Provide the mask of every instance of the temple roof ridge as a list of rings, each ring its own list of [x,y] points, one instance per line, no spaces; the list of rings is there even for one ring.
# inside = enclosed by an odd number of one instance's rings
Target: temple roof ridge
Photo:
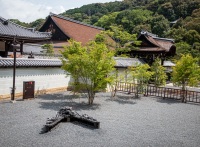
[[[65,16],[55,14],[51,12],[50,13],[49,15],[52,16],[54,16],[65,20],[73,22],[79,24],[83,25],[94,28],[101,30],[104,30],[104,28],[99,27],[92,25],[81,22],[70,18]]]
[[[141,35],[145,35],[150,36],[155,39],[160,40],[169,41],[174,42],[174,39],[168,38],[157,37],[159,36],[156,34],[151,33],[147,31],[142,30],[141,33]]]

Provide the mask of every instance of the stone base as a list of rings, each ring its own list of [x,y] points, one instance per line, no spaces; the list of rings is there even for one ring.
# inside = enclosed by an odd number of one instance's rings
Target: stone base
[[[68,89],[68,87],[60,87],[58,88],[44,89],[40,90],[36,90],[35,93],[35,97],[38,97],[40,95],[53,93],[58,92],[67,91]],[[3,95],[0,95],[0,100],[7,100],[11,99],[11,94],[7,94]],[[23,93],[21,92],[19,93],[15,93],[15,99],[19,99],[23,97]]]

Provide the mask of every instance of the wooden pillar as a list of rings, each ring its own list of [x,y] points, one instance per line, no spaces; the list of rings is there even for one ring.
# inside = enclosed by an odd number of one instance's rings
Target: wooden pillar
[[[5,43],[5,52],[4,57],[7,57],[8,55],[8,51],[10,47],[10,46],[7,40]]]
[[[21,42],[20,45],[20,52],[22,56],[23,50],[23,42]]]
[[[161,54],[161,64],[163,67],[165,58],[164,54]]]

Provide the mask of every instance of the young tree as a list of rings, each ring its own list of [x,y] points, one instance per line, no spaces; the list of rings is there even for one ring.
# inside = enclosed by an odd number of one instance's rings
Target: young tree
[[[51,44],[44,44],[42,47],[43,51],[41,52],[44,52],[46,55],[51,56],[55,53],[54,52],[53,45]]]
[[[188,55],[182,55],[181,59],[177,61],[177,62],[175,67],[173,67],[172,78],[173,83],[179,86],[181,86],[183,91],[185,91],[187,85],[190,86],[197,86],[199,84],[200,78],[200,67],[199,67],[197,62],[197,58],[193,58],[191,55],[187,54]],[[182,97],[182,102],[186,102],[185,92]]]
[[[111,92],[111,97],[115,97],[118,87],[121,83],[128,83],[133,82],[133,79],[130,73],[130,71],[131,70],[127,69],[123,72],[119,72],[119,69],[117,69],[112,73],[113,79],[111,83],[109,83],[109,84]]]
[[[157,58],[153,63],[151,67],[151,71],[153,72],[152,78],[154,82],[154,84],[156,87],[156,88],[160,86],[165,85],[166,83],[167,76],[165,72],[165,68],[160,64],[162,62]]]
[[[137,89],[136,93],[136,97],[140,96],[139,95],[139,94],[143,94],[145,91],[146,87],[148,83],[148,82],[153,74],[153,72],[149,71],[150,67],[148,64],[142,64],[144,65],[139,65],[135,67],[131,67],[130,69],[132,73],[134,80],[135,78],[137,82],[137,86],[136,89]]]
[[[113,68],[115,64],[113,57],[114,53],[106,47],[106,45],[102,43],[97,43],[93,41],[89,43],[87,47],[82,47],[80,43],[71,40],[69,46],[65,47],[65,49],[62,53],[63,57],[62,60],[63,64],[62,68],[69,73],[71,77],[75,79],[75,83],[74,86],[79,89],[85,89],[87,92],[88,99],[88,103],[89,105],[93,104],[93,102],[96,92],[98,91],[106,88],[108,83],[110,83],[113,78],[109,75],[113,69]]]

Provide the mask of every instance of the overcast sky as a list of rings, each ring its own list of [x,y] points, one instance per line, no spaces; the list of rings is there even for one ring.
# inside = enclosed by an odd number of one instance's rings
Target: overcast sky
[[[63,12],[66,10],[80,7],[87,4],[96,3],[102,3],[114,1],[123,1],[121,0],[0,0],[0,16],[6,19],[18,19],[23,22],[31,22],[36,20],[37,19],[42,18],[46,18],[47,15],[48,17],[49,12],[54,12],[52,13],[58,14]]]

